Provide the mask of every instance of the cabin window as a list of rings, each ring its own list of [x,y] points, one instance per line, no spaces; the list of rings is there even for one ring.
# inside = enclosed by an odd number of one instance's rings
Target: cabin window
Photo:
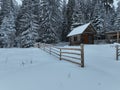
[[[74,41],[77,41],[77,36],[74,36]]]
[[[79,34],[77,37],[77,41],[80,41],[81,40],[81,36]]]
[[[92,44],[93,38],[91,34],[90,36],[89,34],[88,39],[89,44]]]

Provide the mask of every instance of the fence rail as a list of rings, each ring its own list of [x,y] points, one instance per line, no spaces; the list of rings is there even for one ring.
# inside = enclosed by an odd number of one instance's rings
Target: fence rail
[[[71,47],[65,48],[67,47],[63,48],[65,47],[59,48],[61,47],[56,47],[50,44],[40,43],[39,43],[35,46],[37,46],[43,50],[49,53],[50,54],[57,56],[59,59],[59,60],[63,60],[67,61],[81,65],[81,67],[84,67],[84,45],[83,44],[79,46],[81,47],[79,48],[75,48]]]

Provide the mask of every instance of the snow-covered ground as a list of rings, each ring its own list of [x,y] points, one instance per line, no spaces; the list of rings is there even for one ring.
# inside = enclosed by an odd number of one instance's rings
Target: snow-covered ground
[[[24,49],[0,49],[0,90],[120,90],[120,61],[116,61],[115,58],[115,48],[111,45],[85,45],[85,68],[82,68],[78,65],[74,64],[64,61],[59,61],[59,59],[41,50],[36,48]]]

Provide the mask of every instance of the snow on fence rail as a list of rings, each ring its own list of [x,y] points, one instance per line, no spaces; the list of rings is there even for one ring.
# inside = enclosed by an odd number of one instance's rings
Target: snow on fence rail
[[[66,47],[61,47],[63,48],[59,47],[56,47],[50,44],[40,43],[39,42],[37,46],[47,52],[58,57],[60,60],[64,60],[67,61],[81,65],[81,67],[84,67],[84,45],[82,45],[84,44],[80,45],[80,48]]]

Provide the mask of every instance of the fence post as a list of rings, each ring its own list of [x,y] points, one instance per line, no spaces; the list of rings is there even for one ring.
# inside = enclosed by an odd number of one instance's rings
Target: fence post
[[[44,42],[43,46],[44,52],[45,50],[45,44]]]
[[[40,42],[38,42],[38,48],[40,48]]]
[[[81,44],[81,67],[84,67],[84,46],[85,45]]]
[[[51,53],[51,44],[50,46],[50,55]]]
[[[41,48],[41,44],[42,45],[39,41],[39,48]]]
[[[60,60],[62,59],[61,56],[62,56],[62,52],[61,51],[62,51],[60,47]]]
[[[118,53],[119,55],[118,49],[118,45],[116,45],[116,60],[118,60]]]

